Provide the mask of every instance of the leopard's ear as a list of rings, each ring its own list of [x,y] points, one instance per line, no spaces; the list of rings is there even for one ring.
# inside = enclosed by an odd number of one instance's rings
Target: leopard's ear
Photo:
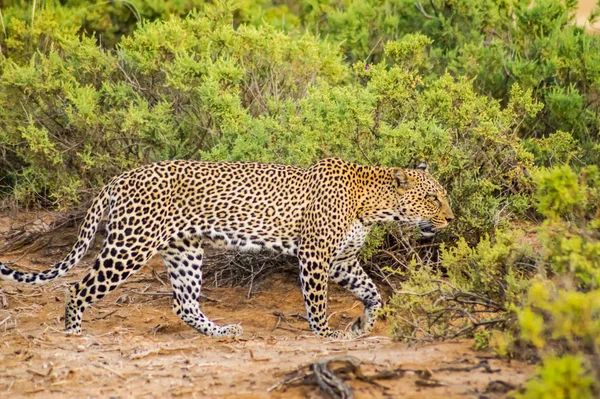
[[[416,169],[426,171],[428,171],[428,166],[426,162],[423,162],[419,164]]]
[[[405,190],[409,188],[410,184],[410,179],[406,172],[402,169],[396,167],[393,171],[394,178],[396,183],[400,189]]]

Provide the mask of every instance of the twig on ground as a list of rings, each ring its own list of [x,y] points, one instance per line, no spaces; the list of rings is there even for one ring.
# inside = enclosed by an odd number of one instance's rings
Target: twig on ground
[[[51,366],[47,369],[49,370],[45,373],[41,373],[35,370],[31,369],[27,369],[27,373],[28,372],[37,376],[42,377],[49,377],[51,374],[53,370],[53,367]]]
[[[101,368],[110,372],[116,375],[120,378],[123,379],[124,379],[128,378],[121,373],[101,363],[92,363],[93,366]]]
[[[348,356],[346,357],[325,359],[314,363],[311,367],[318,385],[322,390],[326,392],[334,398],[345,399],[353,398],[353,390],[346,384],[342,378],[329,368],[329,364],[335,362],[340,363],[344,363],[349,370],[358,376],[362,376],[360,369],[360,361],[354,357]]]
[[[489,364],[487,360],[481,360],[478,364],[470,366],[450,366],[434,369],[434,371],[464,371],[469,372],[475,370],[479,368],[483,368],[486,373],[495,373],[500,371],[500,369],[493,370]]]
[[[172,348],[168,347],[161,347],[143,351],[139,352],[132,353],[129,357],[130,360],[135,360],[143,358],[149,356],[157,354],[167,354],[174,351],[195,350],[199,349],[197,347],[189,346],[183,347],[176,347]]]
[[[164,286],[168,285],[162,280],[158,274],[155,269],[152,269],[152,276],[160,283]]]
[[[5,292],[1,287],[0,290],[0,301],[2,308],[8,308],[8,300]]]
[[[95,318],[90,321],[95,321],[102,320],[110,316],[118,311],[120,309],[116,309],[102,316],[98,317]],[[86,321],[85,319],[84,321]]]
[[[272,314],[277,317],[278,317],[278,319],[275,326],[272,331],[275,331],[277,328],[291,331],[296,332],[304,329],[294,327],[286,318],[281,312],[275,311]],[[289,327],[290,328],[286,328],[280,325],[280,321],[284,321]]]
[[[293,317],[294,317],[302,319],[306,321],[308,321],[308,317],[305,315],[297,313],[293,313],[288,316]]]
[[[0,322],[0,326],[1,326],[7,322],[12,316],[10,315],[9,314],[6,318],[1,321]]]
[[[290,386],[299,385],[317,385],[335,399],[349,399],[353,397],[352,389],[343,380],[354,378],[381,387],[375,380],[384,379],[399,378],[404,376],[405,370],[400,369],[392,370],[386,370],[370,375],[365,375],[360,368],[361,364],[360,360],[351,356],[341,356],[322,359],[314,363],[301,366],[291,372],[287,373],[284,379],[268,388],[268,392],[276,390],[283,390]],[[422,373],[417,373],[420,379]]]

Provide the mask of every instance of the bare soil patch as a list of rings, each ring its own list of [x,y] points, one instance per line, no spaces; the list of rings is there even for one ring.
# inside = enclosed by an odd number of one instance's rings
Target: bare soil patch
[[[245,335],[238,341],[212,339],[203,336],[188,327],[172,313],[169,283],[160,259],[156,257],[122,286],[84,313],[83,336],[66,336],[63,332],[64,294],[68,285],[83,278],[93,260],[101,240],[98,236],[95,248],[64,278],[39,288],[0,281],[0,398],[130,397],[251,398],[328,398],[326,394],[313,384],[272,389],[289,373],[304,365],[332,356],[354,356],[362,362],[361,369],[367,375],[389,370],[410,370],[394,377],[370,383],[353,379],[348,382],[358,398],[503,398],[508,386],[519,386],[531,374],[533,367],[523,363],[493,359],[489,354],[472,351],[472,340],[414,345],[394,342],[386,336],[389,321],[379,321],[370,337],[351,341],[330,341],[314,338],[303,318],[304,308],[295,268],[268,276],[254,287],[254,295],[248,300],[248,288],[214,288],[207,282],[203,291],[202,309],[209,317],[222,324],[241,322]],[[18,260],[19,268],[43,270],[66,254],[76,235],[75,229],[62,229],[52,233],[50,243],[41,248],[0,255],[1,262]],[[330,286],[329,310],[333,326],[344,327],[362,312],[362,306],[348,293],[336,286]],[[463,370],[486,360],[490,367]]]
[[[576,23],[579,25],[583,25],[588,26],[588,31],[598,34],[600,33],[600,21],[590,26],[587,20],[591,12],[596,6],[596,0],[580,0],[578,4],[578,8],[576,14]]]

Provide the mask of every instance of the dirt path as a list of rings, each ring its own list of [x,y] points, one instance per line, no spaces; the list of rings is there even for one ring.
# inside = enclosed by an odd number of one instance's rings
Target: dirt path
[[[596,5],[596,0],[580,0],[578,4],[578,8],[576,14],[576,21],[578,25],[585,25],[589,26],[589,31],[600,35],[600,20],[591,27],[587,21],[587,20],[591,12]]]
[[[82,278],[91,264],[95,251],[91,252],[67,277],[39,288],[0,281],[0,303],[0,398],[130,397],[255,398],[328,398],[314,386],[298,386],[283,390],[268,390],[281,380],[286,372],[325,357],[351,355],[361,360],[366,374],[388,369],[415,369],[432,371],[432,377],[427,381],[414,372],[407,372],[403,377],[377,381],[379,385],[354,380],[350,382],[357,398],[496,398],[505,396],[492,388],[503,386],[492,381],[501,381],[516,385],[523,383],[532,371],[532,367],[522,363],[488,359],[494,374],[481,369],[468,372],[434,370],[452,365],[462,367],[476,364],[490,355],[471,350],[472,340],[412,346],[394,342],[386,337],[390,322],[379,321],[373,334],[368,338],[344,342],[317,340],[308,329],[307,322],[297,315],[305,313],[295,271],[277,273],[261,282],[253,298],[247,299],[248,288],[205,288],[203,294],[215,300],[203,299],[203,311],[220,324],[242,322],[245,334],[240,341],[218,340],[203,337],[185,325],[171,311],[170,287],[160,259],[156,258],[119,288],[85,313],[82,337],[67,337],[63,333],[64,292],[69,284]],[[17,253],[0,256],[0,261],[18,261],[19,266],[34,270],[42,270],[63,256],[74,239],[74,230],[55,232],[50,246],[24,256]],[[347,326],[363,309],[349,294],[333,285],[330,290],[330,321],[333,326]]]

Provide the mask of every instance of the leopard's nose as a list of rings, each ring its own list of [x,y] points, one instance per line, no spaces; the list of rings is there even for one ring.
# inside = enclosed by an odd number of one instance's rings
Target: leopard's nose
[[[452,222],[450,221],[454,220],[454,216],[446,216],[445,218],[447,222]]]

